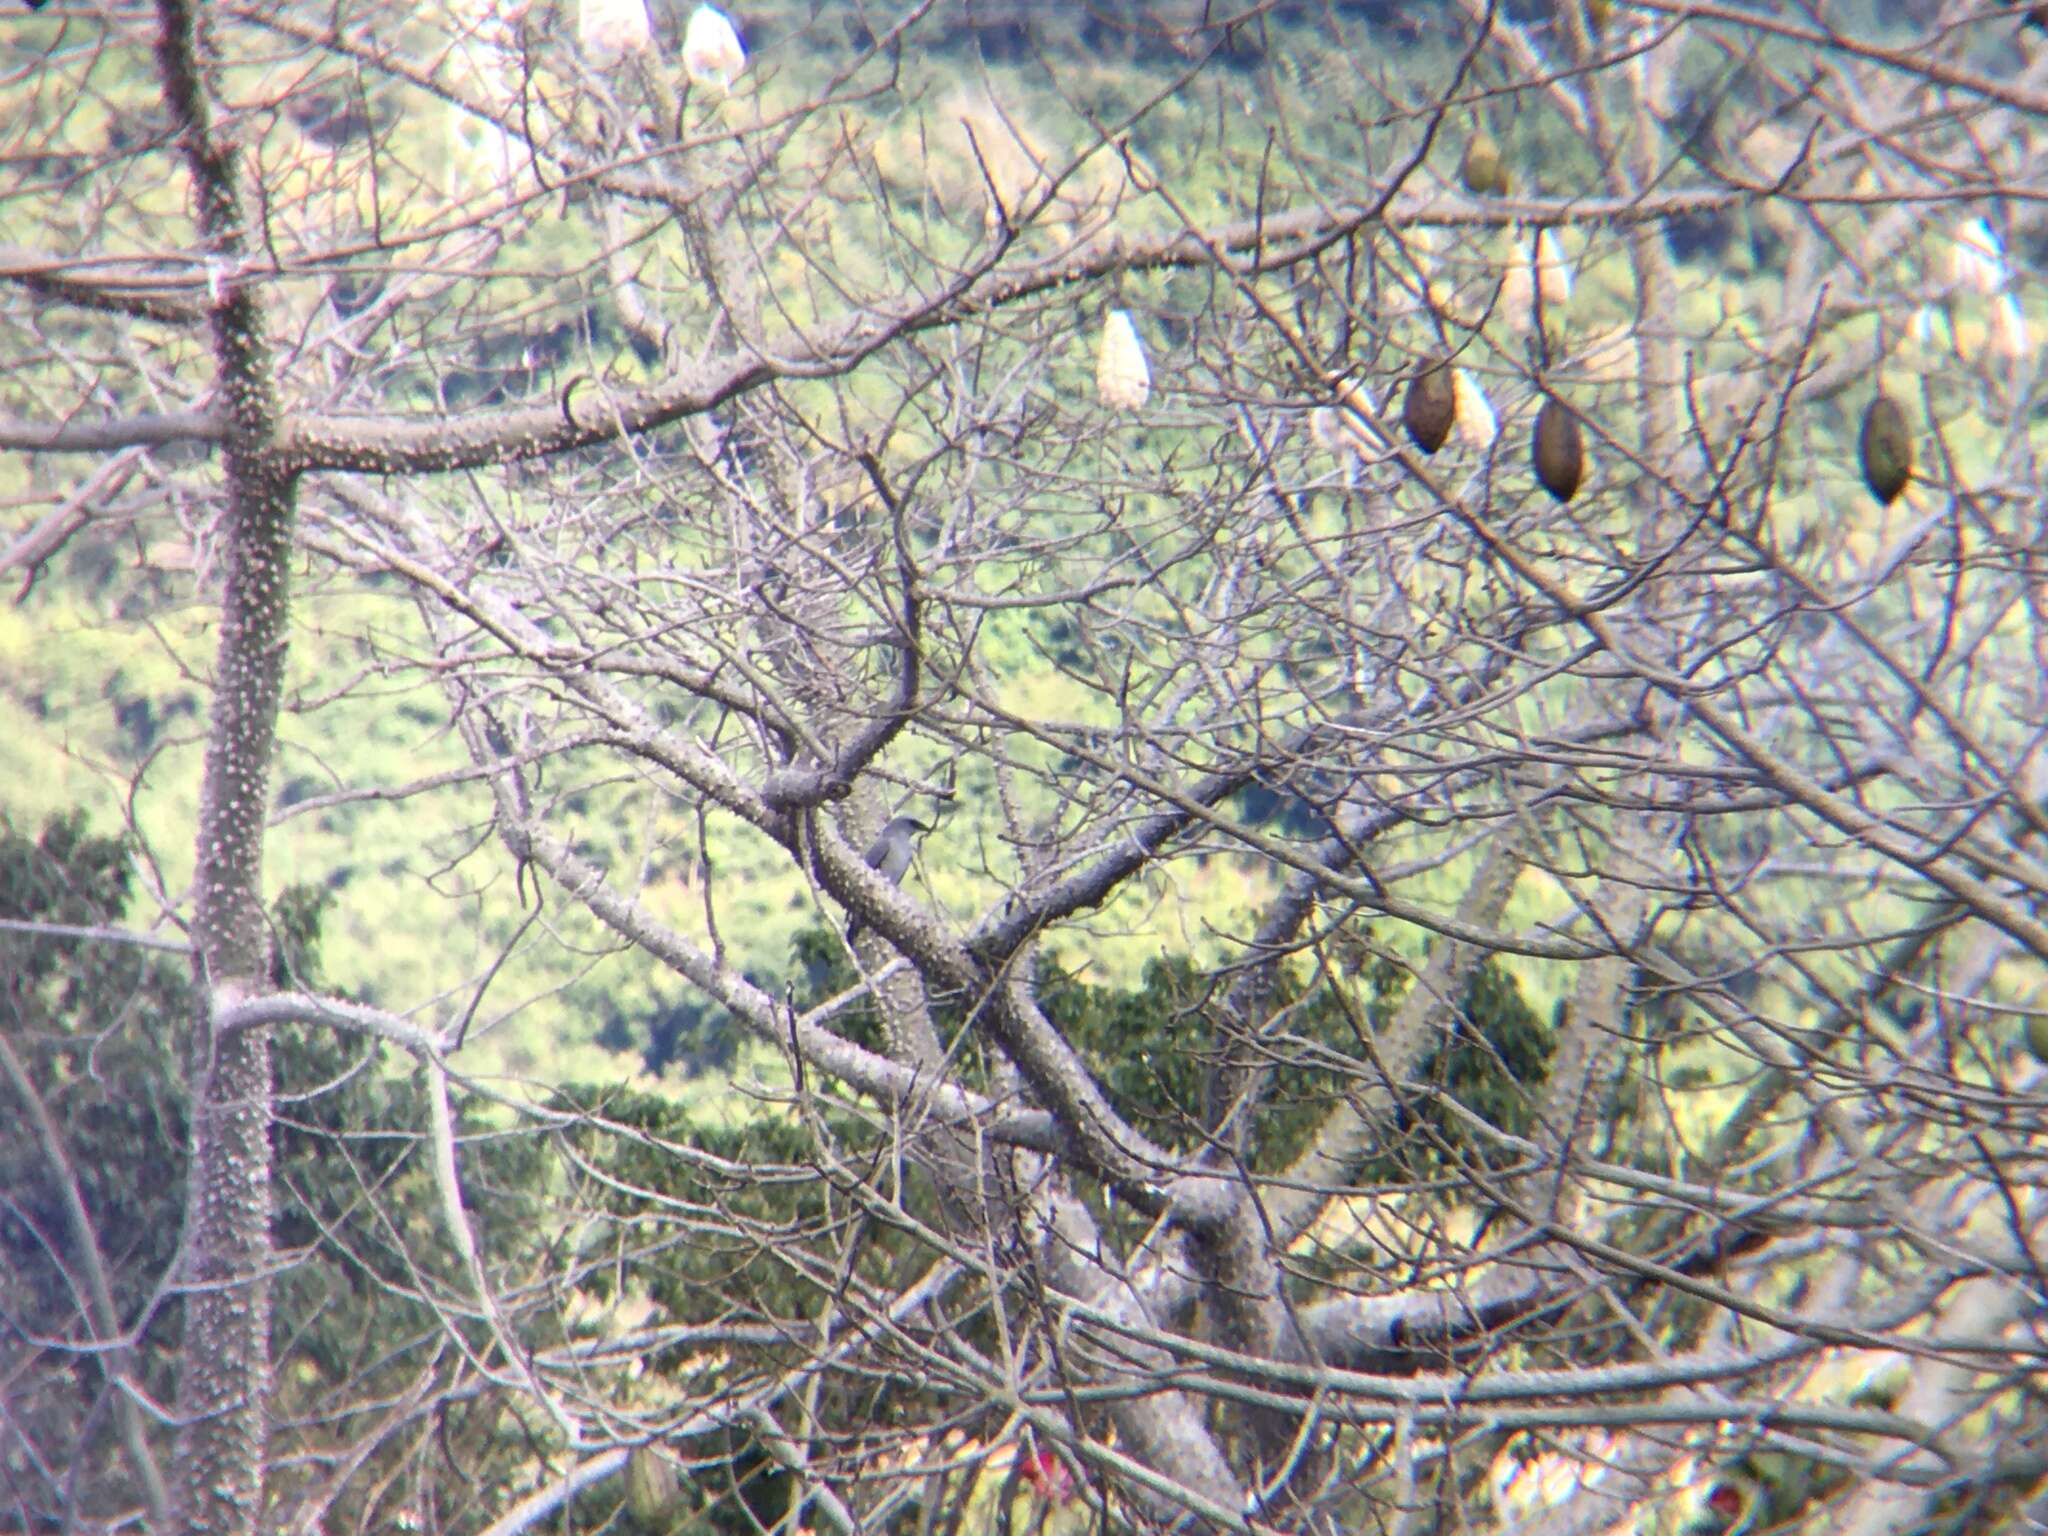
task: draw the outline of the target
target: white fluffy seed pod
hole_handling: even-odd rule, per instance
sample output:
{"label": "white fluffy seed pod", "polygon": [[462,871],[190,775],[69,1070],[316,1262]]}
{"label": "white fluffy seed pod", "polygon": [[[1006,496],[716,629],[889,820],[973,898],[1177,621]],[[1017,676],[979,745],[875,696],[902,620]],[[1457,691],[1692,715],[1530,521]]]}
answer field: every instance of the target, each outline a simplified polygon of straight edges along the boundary
{"label": "white fluffy seed pod", "polygon": [[1561,308],[1569,302],[1572,290],[1572,275],[1554,231],[1545,228],[1538,237],[1533,279],[1539,284],[1544,306]]}
{"label": "white fluffy seed pod", "polygon": [[1533,335],[1536,323],[1536,300],[1540,291],[1546,323],[1552,327],[1562,324],[1573,286],[1571,268],[1553,231],[1546,229],[1539,233],[1532,252],[1517,239],[1515,254],[1508,260],[1495,310],[1496,316],[1519,335]]}
{"label": "white fluffy seed pod", "polygon": [[1533,334],[1535,326],[1534,303],[1534,287],[1529,266],[1525,263],[1514,263],[1506,272],[1496,304],[1496,315],[1520,336]]}
{"label": "white fluffy seed pod", "polygon": [[1334,392],[1334,405],[1311,412],[1310,425],[1311,433],[1319,444],[1333,453],[1371,454],[1378,445],[1377,419],[1378,407],[1374,397],[1362,381],[1353,378],[1340,381]]}
{"label": "white fluffy seed pod", "polygon": [[628,57],[645,51],[652,42],[652,25],[645,0],[579,0],[577,37],[579,50],[590,65],[598,69],[613,68]]}
{"label": "white fluffy seed pod", "polygon": [[1517,336],[1534,336],[1536,332],[1536,285],[1530,282],[1530,269],[1527,262],[1515,262],[1501,280],[1501,296],[1493,302],[1493,314]]}
{"label": "white fluffy seed pod", "polygon": [[1461,441],[1472,448],[1483,450],[1493,442],[1498,430],[1497,417],[1481,386],[1464,369],[1455,369],[1454,374],[1454,388],[1456,396],[1455,428]]}
{"label": "white fluffy seed pod", "polygon": [[725,14],[712,5],[700,4],[692,13],[686,28],[682,56],[685,72],[693,83],[727,90],[745,67],[746,55],[737,30]]}
{"label": "white fluffy seed pod", "polygon": [[2010,360],[2022,359],[2030,355],[2028,324],[2025,313],[2016,296],[2010,293],[2003,293],[1991,303],[1989,317],[1989,336],[1991,349],[1999,357]]}
{"label": "white fluffy seed pod", "polygon": [[1115,308],[1106,315],[1097,359],[1096,380],[1101,403],[1113,409],[1140,409],[1149,397],[1150,374],[1136,329],[1127,311]]}
{"label": "white fluffy seed pod", "polygon": [[1337,405],[1341,408],[1347,408],[1365,420],[1375,420],[1378,414],[1378,405],[1372,393],[1362,380],[1355,378],[1341,380],[1334,393]]}
{"label": "white fluffy seed pod", "polygon": [[1401,228],[1398,232],[1399,240],[1416,267],[1426,274],[1433,273],[1442,253],[1442,238],[1438,231],[1430,227],[1413,226]]}
{"label": "white fluffy seed pod", "polygon": [[1998,293],[2007,283],[2008,271],[2004,248],[1996,233],[1983,217],[1973,217],[1958,224],[1953,234],[1948,256],[1950,280],[1955,286],[1987,295]]}

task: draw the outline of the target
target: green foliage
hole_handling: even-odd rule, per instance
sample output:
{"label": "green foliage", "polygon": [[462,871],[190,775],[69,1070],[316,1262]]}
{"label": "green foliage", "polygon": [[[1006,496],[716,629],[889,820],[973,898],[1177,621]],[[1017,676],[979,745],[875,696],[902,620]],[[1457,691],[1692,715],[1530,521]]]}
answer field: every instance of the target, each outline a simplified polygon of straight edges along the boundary
{"label": "green foliage", "polygon": [[[1522,1134],[1530,1128],[1531,1094],[1546,1082],[1556,1026],[1541,1019],[1526,1001],[1512,972],[1490,961],[1476,968],[1469,982],[1453,1035],[1425,1064],[1423,1075],[1458,1103],[1492,1125],[1512,1134]],[[1434,1106],[1428,1112],[1436,1129],[1451,1149],[1465,1146],[1469,1139],[1465,1131]]]}
{"label": "green foliage", "polygon": [[[1231,978],[1214,976],[1183,955],[1152,959],[1135,988],[1091,984],[1042,958],[1035,993],[1048,1019],[1083,1057],[1117,1110],[1166,1147],[1185,1152],[1203,1145],[1213,1077],[1228,1057],[1271,1064],[1273,1077],[1250,1136],[1252,1168],[1276,1173],[1300,1157],[1346,1086],[1364,1067],[1356,1017],[1375,1030],[1386,1025],[1407,986],[1404,972],[1360,944],[1355,978],[1303,980],[1297,967],[1282,967],[1266,1007],[1285,1022],[1286,1034],[1254,1042],[1234,1042],[1222,995]],[[1546,1078],[1554,1031],[1527,1003],[1512,972],[1490,961],[1475,969],[1451,1035],[1424,1057],[1419,1078],[1488,1123],[1517,1135],[1529,1126],[1530,1094]],[[1400,1124],[1417,1132],[1373,1162],[1367,1176],[1389,1182],[1429,1176],[1469,1147],[1470,1135],[1450,1111],[1432,1099],[1410,1098]],[[807,1008],[852,986],[857,980],[835,935],[813,927],[796,936],[796,959],[803,978],[797,1005]],[[870,1049],[881,1049],[880,1022],[873,1009],[857,1006],[834,1019],[842,1034]],[[958,1007],[941,999],[933,1017],[950,1041],[966,1026]],[[964,1081],[985,1082],[965,1052]]]}
{"label": "green foliage", "polygon": [[[181,1229],[190,1099],[184,1059],[198,1002],[186,966],[140,946],[0,931],[0,1032],[62,1146],[61,1172],[37,1135],[0,1136],[0,1269],[8,1329],[0,1332],[0,1375],[9,1380],[15,1434],[28,1446],[77,1448],[87,1503],[73,1514],[132,1509],[139,1500],[114,1436],[93,1430],[104,1381],[80,1356],[41,1352],[29,1339],[89,1339],[97,1329],[79,1315],[89,1239],[107,1276],[117,1328],[133,1330],[138,1381],[159,1402],[172,1400],[180,1309],[158,1290],[170,1271]],[[280,1465],[293,1465],[293,1451],[316,1454],[358,1427],[331,1412],[340,1387],[375,1407],[379,1380],[395,1389],[416,1379],[426,1356],[440,1354],[440,1320],[423,1291],[461,1286],[418,1140],[427,1116],[421,1082],[391,1071],[383,1050],[322,1030],[283,1030],[276,1041],[277,1244],[286,1261],[274,1283]],[[0,917],[81,926],[120,923],[129,903],[133,869],[123,840],[90,836],[82,812],[53,817],[36,838],[0,828]],[[494,1139],[472,1105],[457,1107],[465,1181],[481,1246],[504,1261],[531,1264],[544,1150],[533,1138]],[[318,985],[320,928],[329,893],[302,887],[285,891],[272,910],[275,985]],[[470,1417],[452,1414],[447,1433],[483,1468],[493,1453],[487,1396]],[[28,1126],[35,1112],[11,1076],[0,1078],[0,1124]],[[12,1483],[30,1505],[67,1496],[21,1475]],[[76,1231],[62,1184],[73,1181],[91,1236]],[[0,1463],[18,1470],[7,1441],[0,1439]],[[287,1498],[295,1476],[283,1470],[274,1481]],[[479,1328],[471,1347],[489,1349]]]}
{"label": "green foliage", "polygon": [[[788,1340],[710,1352],[694,1341],[649,1354],[651,1396],[681,1389],[698,1399],[795,1365],[835,1289],[854,1279],[889,1294],[933,1257],[908,1231],[891,1223],[860,1221],[848,1184],[876,1181],[891,1148],[857,1115],[827,1112],[806,1123],[763,1114],[737,1123],[712,1122],[699,1110],[660,1095],[581,1085],[560,1090],[551,1108],[578,1117],[567,1137],[576,1152],[570,1201],[589,1216],[598,1242],[580,1253],[580,1288],[601,1302],[617,1302],[628,1289],[668,1325],[718,1324]],[[686,1447],[695,1468],[658,1528],[748,1536],[782,1518],[791,1495],[789,1480],[748,1435],[719,1434]],[[865,1388],[837,1375],[820,1384],[811,1406],[819,1422],[848,1433],[891,1420],[913,1389],[879,1378]],[[600,1489],[584,1500],[578,1514],[592,1524],[608,1515],[610,1494]],[[920,1214],[931,1215],[928,1195],[909,1202]],[[813,1262],[823,1253],[836,1261],[821,1269]]]}
{"label": "green foliage", "polygon": [[[604,1304],[641,1300],[668,1324],[769,1328],[771,1337],[800,1341],[849,1276],[890,1294],[933,1257],[906,1224],[862,1219],[892,1194],[912,1219],[936,1219],[935,1194],[920,1182],[897,1186],[891,1147],[867,1118],[825,1107],[802,1121],[764,1113],[738,1121],[656,1094],[589,1086],[560,1089],[550,1108],[572,1116],[575,1176],[567,1196],[599,1236],[579,1253],[579,1288]],[[1176,1150],[1201,1146],[1211,1080],[1227,1053],[1247,1054],[1224,1027],[1223,995],[1232,978],[1210,975],[1184,955],[1152,960],[1137,987],[1094,984],[1042,962],[1036,992],[1050,1021],[1082,1053],[1118,1111]],[[1308,977],[1283,966],[1270,1005],[1288,1032],[1256,1043],[1275,1064],[1251,1142],[1254,1166],[1270,1173],[1297,1159],[1362,1066],[1357,1023],[1382,1029],[1405,992],[1405,973],[1364,944],[1351,943],[1348,975]],[[1511,1131],[1527,1127],[1529,1089],[1544,1079],[1552,1037],[1506,970],[1486,965],[1471,980],[1456,1031],[1426,1061],[1422,1074],[1475,1115]],[[786,1481],[752,1442],[739,1438],[681,1446],[698,1471],[663,1517],[667,1529],[742,1536],[775,1519]],[[710,1353],[694,1341],[649,1354],[651,1395],[714,1393],[792,1363],[802,1344],[757,1343]],[[1418,1132],[1384,1154],[1368,1177],[1405,1183],[1440,1171],[1444,1160],[1475,1153],[1466,1130],[1440,1104],[1414,1097],[1402,1121]],[[862,1389],[841,1380],[819,1393],[816,1421],[843,1436],[939,1409],[909,1384],[879,1376]],[[796,1006],[808,1009],[857,981],[837,934],[815,926],[795,936]],[[970,1085],[988,1082],[959,1000],[939,999],[933,1015]],[[874,1009],[856,1006],[834,1016],[834,1027],[857,1043],[879,1049],[881,1026]],[[578,1508],[579,1521],[609,1519],[615,1499],[594,1490]]]}
{"label": "green foliage", "polygon": [[[102,1247],[116,1309],[125,1320],[146,1301],[176,1248],[186,1116],[181,1057],[193,1006],[190,984],[180,965],[142,947],[0,931],[0,1029],[66,1146],[69,1175]],[[81,813],[52,818],[34,841],[8,827],[0,830],[0,918],[91,927],[117,920],[127,905],[132,873],[122,841],[89,836]],[[0,1137],[0,1186],[10,1197],[0,1208],[0,1258],[9,1267],[9,1305],[52,1333],[66,1334],[76,1300],[67,1275],[77,1275],[80,1258],[59,1175],[34,1135]],[[11,1081],[0,1087],[0,1120],[25,1130],[34,1112]]]}
{"label": "green foliage", "polygon": [[[1042,1006],[1087,1060],[1113,1102],[1149,1134],[1177,1150],[1198,1147],[1204,1138],[1203,1109],[1213,1098],[1210,1085],[1228,1040],[1219,982],[1185,957],[1162,957],[1148,964],[1136,990],[1091,985],[1047,967],[1040,977]],[[1272,1099],[1259,1113],[1251,1140],[1254,1167],[1270,1173],[1299,1155],[1327,1103],[1334,1080],[1327,1072],[1289,1064],[1275,1071]],[[1274,1009],[1297,1007],[1289,1028],[1321,1044],[1336,1045],[1351,1033],[1342,1011],[1326,993],[1302,1008],[1300,991],[1284,976]]]}
{"label": "green foliage", "polygon": [[[602,1301],[614,1300],[628,1277],[673,1321],[705,1321],[740,1309],[763,1318],[799,1320],[820,1295],[811,1279],[784,1269],[775,1257],[779,1246],[832,1220],[831,1189],[817,1171],[819,1148],[809,1128],[795,1121],[765,1115],[733,1123],[713,1123],[692,1107],[664,1096],[625,1089],[572,1085],[559,1090],[550,1107],[581,1119],[566,1135],[589,1175],[572,1183],[571,1203],[588,1212],[638,1219],[629,1246],[587,1254],[583,1288]],[[841,1156],[859,1158],[869,1150],[864,1130],[850,1118],[831,1116],[825,1122]],[[611,1222],[600,1226],[609,1244],[629,1230]]]}
{"label": "green foliage", "polygon": [[[1063,975],[1041,978],[1047,1012],[1084,1054],[1120,1110],[1175,1150],[1191,1150],[1204,1138],[1195,1108],[1210,1099],[1210,1079],[1230,1043],[1217,982],[1183,956],[1154,961],[1137,991],[1089,986]],[[1353,1008],[1336,993],[1339,986],[1358,994],[1364,1020],[1375,1029],[1385,1026],[1406,987],[1393,964],[1375,955],[1353,983],[1322,979],[1309,986],[1284,970],[1268,1006],[1287,1026],[1287,1035],[1262,1041],[1247,1054],[1249,1059],[1273,1061],[1271,1084],[1250,1138],[1253,1169],[1274,1174],[1300,1158],[1349,1082],[1364,1068]],[[1452,1035],[1424,1059],[1419,1076],[1479,1117],[1512,1133],[1527,1127],[1529,1090],[1545,1077],[1552,1036],[1527,1005],[1510,973],[1489,963],[1476,970]],[[1365,1177],[1392,1183],[1425,1176],[1466,1147],[1471,1137],[1442,1104],[1411,1100],[1400,1118],[1404,1128],[1425,1122],[1430,1134],[1409,1137],[1368,1166]]]}

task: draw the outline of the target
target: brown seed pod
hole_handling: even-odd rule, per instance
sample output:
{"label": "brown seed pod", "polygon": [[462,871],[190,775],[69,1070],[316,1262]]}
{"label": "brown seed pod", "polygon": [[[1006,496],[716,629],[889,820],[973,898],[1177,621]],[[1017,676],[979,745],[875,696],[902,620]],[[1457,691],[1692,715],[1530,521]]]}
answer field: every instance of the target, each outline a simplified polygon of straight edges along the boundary
{"label": "brown seed pod", "polygon": [[1578,421],[1554,398],[1546,398],[1537,416],[1533,438],[1533,462],[1538,479],[1547,491],[1560,502],[1570,502],[1580,486],[1584,469],[1584,450]]}
{"label": "brown seed pod", "polygon": [[1452,370],[1446,358],[1438,357],[1424,363],[1410,381],[1403,402],[1403,423],[1411,438],[1425,453],[1432,454],[1446,441],[1457,416],[1457,394]]}
{"label": "brown seed pod", "polygon": [[1604,29],[1612,15],[1612,0],[1586,0],[1585,8],[1589,29],[1596,33]]}
{"label": "brown seed pod", "polygon": [[1476,195],[1505,195],[1510,185],[1497,141],[1483,129],[1475,129],[1465,148],[1460,167],[1461,180],[1466,189]]}
{"label": "brown seed pod", "polygon": [[626,1481],[628,1505],[635,1517],[645,1523],[654,1523],[667,1515],[679,1495],[679,1480],[673,1467],[650,1446],[643,1445],[632,1448],[627,1462]]}
{"label": "brown seed pod", "polygon": [[2048,1017],[2036,1012],[2029,1017],[2025,1029],[2025,1042],[2031,1054],[2040,1062],[2048,1065]]}
{"label": "brown seed pod", "polygon": [[1881,392],[1871,402],[1863,416],[1859,444],[1860,466],[1867,486],[1882,504],[1889,505],[1903,491],[1911,477],[1913,452],[1911,438],[1904,412],[1897,402]]}

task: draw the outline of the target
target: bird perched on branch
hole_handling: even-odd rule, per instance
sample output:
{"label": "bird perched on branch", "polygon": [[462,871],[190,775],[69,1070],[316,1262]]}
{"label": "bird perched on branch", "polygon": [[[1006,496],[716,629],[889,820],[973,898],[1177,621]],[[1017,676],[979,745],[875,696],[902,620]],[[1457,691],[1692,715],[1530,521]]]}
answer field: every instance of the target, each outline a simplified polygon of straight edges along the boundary
{"label": "bird perched on branch", "polygon": [[[913,839],[932,830],[932,826],[913,817],[900,815],[890,819],[865,853],[865,862],[891,885],[899,885],[909,868],[915,853]],[[864,930],[863,920],[856,914],[848,924],[846,937],[849,944],[854,943]]]}

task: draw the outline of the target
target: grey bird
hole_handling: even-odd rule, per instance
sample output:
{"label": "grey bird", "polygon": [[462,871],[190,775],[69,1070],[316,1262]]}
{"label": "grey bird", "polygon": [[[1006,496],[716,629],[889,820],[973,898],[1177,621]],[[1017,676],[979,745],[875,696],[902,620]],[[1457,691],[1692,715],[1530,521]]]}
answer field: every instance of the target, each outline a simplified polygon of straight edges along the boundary
{"label": "grey bird", "polygon": [[[913,817],[898,815],[888,822],[866,852],[864,861],[891,885],[900,885],[914,857],[913,838],[933,830],[931,825]],[[848,943],[856,941],[865,926],[856,914],[849,923],[846,934]]]}

